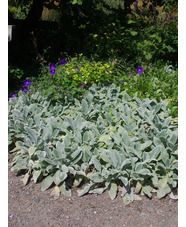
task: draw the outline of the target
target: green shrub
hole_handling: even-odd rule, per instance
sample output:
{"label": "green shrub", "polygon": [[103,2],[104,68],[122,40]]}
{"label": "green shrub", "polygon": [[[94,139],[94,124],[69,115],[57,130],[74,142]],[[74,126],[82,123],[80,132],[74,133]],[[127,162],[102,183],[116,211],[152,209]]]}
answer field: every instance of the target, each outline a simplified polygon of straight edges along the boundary
{"label": "green shrub", "polygon": [[[123,201],[125,205],[134,201],[137,193],[144,194],[151,198],[152,192],[156,191],[159,199],[171,193],[172,189],[177,187],[178,176],[177,125],[175,125],[166,108],[166,104],[162,100],[158,103],[155,99],[152,100],[148,99],[140,100],[137,96],[131,97],[124,91],[114,85],[107,87],[101,84],[91,86],[80,102],[76,99],[74,105],[67,101],[62,105],[57,104],[53,106],[50,101],[43,97],[38,93],[30,95],[20,92],[18,97],[9,99],[9,140],[16,143],[16,148],[11,152],[17,152],[12,163],[12,170],[19,170],[23,169],[27,171],[23,179],[23,183],[27,184],[32,175],[35,183],[42,179],[41,190],[43,191],[47,189],[51,186],[56,185],[54,190],[71,197],[71,186],[78,186],[86,180],[88,183],[82,190],[78,191],[78,195],[81,196],[87,193],[95,193],[100,194],[108,189],[109,195],[111,199],[115,199],[119,187],[123,187]],[[73,185],[67,184],[69,178],[72,178]]]}
{"label": "green shrub", "polygon": [[87,44],[87,49],[90,49],[92,53],[99,57],[111,57],[109,56],[118,57],[123,57],[127,61],[140,62],[151,63],[155,63],[162,58],[164,62],[170,61],[172,64],[177,65],[178,61],[178,24],[176,19],[171,20],[167,22],[165,21],[160,21],[161,14],[154,22],[149,16],[147,18],[137,15],[124,24],[123,24],[117,19],[113,22],[107,24],[107,26],[99,31],[90,33],[89,38]]}
{"label": "green shrub", "polygon": [[112,83],[116,78],[116,74],[114,68],[115,60],[108,60],[104,62],[92,60],[92,61],[88,60],[80,54],[79,56],[71,58],[66,58],[66,62],[63,66],[59,63],[56,64],[55,73],[53,76],[50,72],[50,66],[43,67],[41,75],[37,78],[32,80],[33,87],[34,87],[41,91],[44,96],[50,95],[52,97],[60,101],[64,99],[65,96],[71,97],[73,96],[77,98],[85,92],[85,89],[94,83]]}
{"label": "green shrub", "polygon": [[160,67],[153,65],[150,66],[146,65],[142,65],[145,73],[139,74],[137,73],[135,67],[131,67],[125,66],[125,63],[119,60],[116,66],[116,69],[118,78],[117,83],[121,88],[123,90],[127,89],[128,95],[134,96],[136,92],[139,98],[146,98],[155,99],[158,101],[163,100],[167,103],[173,117],[178,117],[178,69],[173,67],[172,65],[160,65]]}
{"label": "green shrub", "polygon": [[20,80],[24,75],[24,74],[23,70],[17,67],[9,66],[8,67],[8,73],[11,80],[17,80],[15,79]]}

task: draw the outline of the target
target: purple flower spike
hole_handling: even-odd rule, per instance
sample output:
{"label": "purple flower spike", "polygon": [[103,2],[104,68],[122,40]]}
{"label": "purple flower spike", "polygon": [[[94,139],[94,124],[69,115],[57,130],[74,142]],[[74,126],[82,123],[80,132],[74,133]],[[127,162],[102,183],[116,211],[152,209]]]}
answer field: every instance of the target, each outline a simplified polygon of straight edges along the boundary
{"label": "purple flower spike", "polygon": [[66,60],[67,59],[61,59],[60,62],[61,65],[65,65],[67,63]]}
{"label": "purple flower spike", "polygon": [[139,9],[138,8],[138,1],[139,0],[135,1],[134,6],[135,10]]}
{"label": "purple flower spike", "polygon": [[25,79],[27,80],[24,80],[24,85],[26,86],[30,86],[31,82],[29,79]]}
{"label": "purple flower spike", "polygon": [[50,73],[53,75],[55,75],[56,71],[55,70],[51,70]]}
{"label": "purple flower spike", "polygon": [[79,69],[79,68],[75,70],[77,71],[81,70]]}
{"label": "purple flower spike", "polygon": [[28,88],[26,86],[22,88],[22,92],[25,92],[25,94],[28,90]]}
{"label": "purple flower spike", "polygon": [[151,4],[152,10],[155,12],[156,11],[154,6],[155,5]]}
{"label": "purple flower spike", "polygon": [[136,71],[137,71],[138,75],[139,74],[143,73],[143,68],[142,67],[138,67]]}
{"label": "purple flower spike", "polygon": [[51,63],[49,66],[51,71],[55,70],[56,66],[54,63]]}
{"label": "purple flower spike", "polygon": [[16,97],[16,94],[12,93],[11,95],[11,99],[12,98]]}

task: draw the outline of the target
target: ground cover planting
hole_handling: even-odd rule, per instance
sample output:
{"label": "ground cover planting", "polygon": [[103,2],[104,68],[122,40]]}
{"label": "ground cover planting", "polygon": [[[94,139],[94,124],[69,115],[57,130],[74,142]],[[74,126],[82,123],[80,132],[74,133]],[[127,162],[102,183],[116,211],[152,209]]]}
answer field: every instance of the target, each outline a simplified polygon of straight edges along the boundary
{"label": "ground cover planting", "polygon": [[[158,102],[154,99],[140,99],[136,96],[130,97],[127,92],[122,90],[114,84],[108,86],[101,84],[90,86],[81,99],[74,99],[72,103],[67,97],[63,104],[57,103],[53,105],[52,100],[48,97],[44,97],[38,92],[32,94],[23,90],[15,97],[15,96],[9,100],[9,144],[15,143],[16,147],[11,152],[16,154],[12,162],[12,170],[25,170],[25,175],[22,182],[26,185],[32,176],[35,183],[42,180],[41,190],[44,191],[50,187],[54,186],[54,193],[58,194],[62,193],[70,197],[72,187],[78,187],[78,196],[82,196],[88,193],[95,193],[100,194],[107,190],[111,199],[113,199],[117,196],[118,190],[122,190],[122,198],[125,205],[129,204],[138,198],[138,194],[144,194],[151,198],[153,192],[156,192],[158,198],[161,198],[168,194],[174,198],[173,190],[177,188],[178,174],[177,125],[163,101]],[[29,91],[30,81],[28,80],[23,82],[26,84]]]}
{"label": "ground cover planting", "polygon": [[8,165],[12,172],[9,175],[9,219],[12,226],[28,225],[39,226],[175,226],[177,215],[178,183],[178,26],[177,1],[171,0],[150,1],[146,0],[94,0],[58,0],[54,1],[38,0],[29,1],[11,0],[9,4],[9,23],[13,24],[12,40],[9,44],[9,68],[8,135],[9,161]]}

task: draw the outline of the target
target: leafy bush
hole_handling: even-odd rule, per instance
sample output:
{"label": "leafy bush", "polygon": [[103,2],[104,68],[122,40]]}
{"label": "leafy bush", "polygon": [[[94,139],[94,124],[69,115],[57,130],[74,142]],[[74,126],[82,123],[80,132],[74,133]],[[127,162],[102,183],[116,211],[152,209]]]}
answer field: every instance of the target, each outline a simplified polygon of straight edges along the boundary
{"label": "leafy bush", "polygon": [[163,15],[157,15],[154,20],[152,19],[154,15],[152,11],[146,10],[145,12],[141,17],[137,13],[133,13],[133,17],[124,24],[118,19],[112,21],[98,31],[90,33],[87,43],[87,49],[91,49],[91,53],[95,53],[97,56],[102,57],[118,56],[123,57],[126,61],[156,63],[158,59],[163,59],[164,62],[170,61],[172,64],[177,65],[178,59],[178,24],[176,18],[166,21],[166,19],[162,20]]}
{"label": "leafy bush", "polygon": [[20,80],[24,75],[24,73],[22,69],[16,67],[10,66],[8,66],[8,72],[9,76],[12,80],[16,80],[16,79]]}
{"label": "leafy bush", "polygon": [[133,67],[126,66],[125,62],[118,60],[116,65],[117,77],[118,79],[116,83],[120,86],[122,90],[126,89],[130,96],[134,96],[137,91],[137,93],[139,98],[146,98],[155,99],[158,101],[163,100],[167,103],[173,117],[178,117],[178,69],[173,67],[172,65],[164,65],[160,64],[160,66],[152,65],[142,65],[144,72],[140,74],[137,73],[135,68]]}
{"label": "leafy bush", "polygon": [[[158,103],[155,99],[151,100],[147,98],[141,101],[137,96],[131,97],[124,91],[114,85],[108,87],[101,85],[92,85],[83,97],[81,101],[76,100],[73,106],[67,99],[63,106],[58,104],[53,106],[50,101],[42,97],[38,92],[31,95],[27,93],[19,93],[19,97],[9,99],[9,139],[10,143],[15,142],[16,146],[11,152],[17,152],[12,163],[12,170],[20,170],[22,169],[27,171],[23,179],[24,184],[26,185],[32,175],[35,183],[42,180],[41,189],[43,191],[56,184],[54,191],[59,194],[60,192],[68,196],[71,196],[71,186],[78,186],[86,181],[87,183],[83,189],[78,191],[78,195],[81,196],[87,193],[93,193],[102,194],[107,188],[111,199],[115,198],[119,189],[122,188],[122,193],[123,201],[125,205],[133,202],[138,194],[144,194],[151,198],[153,192],[157,191],[157,197],[161,198],[170,193],[172,189],[177,187],[178,176],[177,127],[170,116],[165,104],[162,100]],[[72,179],[72,184],[69,184],[69,179]]]}
{"label": "leafy bush", "polygon": [[116,78],[116,74],[114,68],[115,60],[108,60],[104,62],[102,61],[89,60],[80,54],[79,56],[71,58],[62,59],[59,61],[65,61],[61,63],[63,64],[58,63],[54,66],[54,70],[52,72],[49,66],[43,67],[41,74],[38,79],[32,80],[33,87],[34,87],[41,91],[44,96],[51,95],[49,96],[59,100],[63,100],[65,96],[71,97],[73,96],[78,97],[84,93],[85,89],[94,83],[100,83],[98,82],[107,83],[112,83]]}

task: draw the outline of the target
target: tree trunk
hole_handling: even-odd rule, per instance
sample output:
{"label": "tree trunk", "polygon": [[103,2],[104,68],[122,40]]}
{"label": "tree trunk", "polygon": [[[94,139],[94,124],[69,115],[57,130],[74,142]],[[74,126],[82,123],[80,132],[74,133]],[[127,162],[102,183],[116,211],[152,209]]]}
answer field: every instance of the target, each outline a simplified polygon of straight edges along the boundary
{"label": "tree trunk", "polygon": [[39,28],[39,20],[42,14],[43,10],[43,0],[33,0],[33,3],[29,12],[25,20],[24,21],[23,26],[26,33],[27,34],[29,33],[33,44],[35,53],[39,61],[41,60],[41,56],[38,50],[37,39],[37,34],[36,36],[37,31]]}

